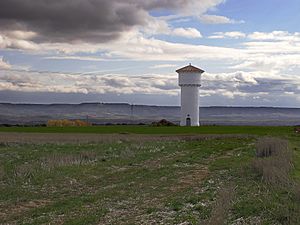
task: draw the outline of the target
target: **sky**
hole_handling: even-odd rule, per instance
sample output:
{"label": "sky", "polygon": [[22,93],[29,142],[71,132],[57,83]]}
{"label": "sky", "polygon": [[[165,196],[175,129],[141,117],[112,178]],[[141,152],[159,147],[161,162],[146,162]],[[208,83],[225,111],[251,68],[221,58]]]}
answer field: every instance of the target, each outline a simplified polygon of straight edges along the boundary
{"label": "sky", "polygon": [[206,71],[202,76],[202,86],[200,90],[200,106],[255,106],[300,107],[300,32],[299,28],[300,14],[300,0],[121,0],[0,0],[0,102],[27,103],[70,103],[93,102],[111,102],[152,105],[180,105],[180,90],[175,70],[190,63]]}

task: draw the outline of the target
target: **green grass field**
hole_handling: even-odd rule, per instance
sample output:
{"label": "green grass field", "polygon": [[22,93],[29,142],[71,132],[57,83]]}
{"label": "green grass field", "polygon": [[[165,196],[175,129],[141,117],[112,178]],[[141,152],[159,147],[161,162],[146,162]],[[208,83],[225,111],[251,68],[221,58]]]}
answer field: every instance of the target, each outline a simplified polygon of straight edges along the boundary
{"label": "green grass field", "polygon": [[189,141],[185,140],[171,141],[118,141],[114,143],[44,144],[0,143],[0,224],[131,224],[206,224],[210,225],[223,224],[300,224],[300,196],[286,188],[267,183],[252,169],[251,164],[255,157],[255,144],[258,137],[266,135],[279,137],[288,140],[293,153],[293,168],[290,174],[290,180],[300,181],[300,136],[293,133],[292,127],[204,127],[195,128],[126,126],[106,126],[104,127],[62,128],[1,128],[2,132],[19,132],[106,133],[169,134],[256,134],[252,137],[223,137]]}
{"label": "green grass field", "polygon": [[123,126],[103,126],[81,127],[0,127],[0,132],[18,132],[41,133],[96,133],[100,134],[121,133],[146,134],[247,134],[270,135],[281,135],[290,134],[294,131],[292,127],[277,127],[267,126],[263,127],[255,126],[212,126],[190,127],[162,127],[140,126],[133,126],[129,125]]}

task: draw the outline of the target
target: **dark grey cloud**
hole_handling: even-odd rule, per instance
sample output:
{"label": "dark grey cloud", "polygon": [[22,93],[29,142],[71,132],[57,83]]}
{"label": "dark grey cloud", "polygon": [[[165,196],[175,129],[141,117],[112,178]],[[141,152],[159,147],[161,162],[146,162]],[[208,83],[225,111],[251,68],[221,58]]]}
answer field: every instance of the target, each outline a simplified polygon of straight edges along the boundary
{"label": "dark grey cloud", "polygon": [[130,29],[132,26],[145,24],[147,13],[136,4],[122,3],[122,1],[110,0],[48,0],[0,0],[0,28],[3,30],[12,30],[17,29],[34,31],[38,33],[40,41],[45,40],[63,42],[67,41],[88,39],[90,41],[101,42],[116,38],[124,31]]}
{"label": "dark grey cloud", "polygon": [[128,1],[120,0],[0,0],[0,29],[5,31],[18,30],[33,31],[39,34],[34,41],[37,42],[49,41],[56,42],[67,42],[81,40],[95,42],[103,42],[120,37],[121,33],[137,25],[146,25],[149,21],[149,11],[162,8],[171,9],[177,9],[192,1],[184,0],[126,0]]}

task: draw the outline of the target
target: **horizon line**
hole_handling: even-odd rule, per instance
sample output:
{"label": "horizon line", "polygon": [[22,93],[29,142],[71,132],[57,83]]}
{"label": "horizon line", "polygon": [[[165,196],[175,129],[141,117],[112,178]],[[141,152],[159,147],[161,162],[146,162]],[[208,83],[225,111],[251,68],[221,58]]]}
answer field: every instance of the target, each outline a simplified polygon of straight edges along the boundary
{"label": "horizon line", "polygon": [[[93,104],[103,104],[103,105],[107,104],[114,105],[112,104],[119,105],[139,106],[158,107],[182,107],[179,105],[153,105],[141,104],[137,104],[125,102],[90,102],[70,103],[35,103],[21,102],[15,103],[17,102],[0,102],[0,104],[20,105],[50,105],[48,106],[55,105],[74,105]],[[227,106],[216,105],[213,105],[209,106],[200,106],[200,108],[273,108],[292,109],[300,109],[300,107],[282,106],[235,106],[231,105]]]}

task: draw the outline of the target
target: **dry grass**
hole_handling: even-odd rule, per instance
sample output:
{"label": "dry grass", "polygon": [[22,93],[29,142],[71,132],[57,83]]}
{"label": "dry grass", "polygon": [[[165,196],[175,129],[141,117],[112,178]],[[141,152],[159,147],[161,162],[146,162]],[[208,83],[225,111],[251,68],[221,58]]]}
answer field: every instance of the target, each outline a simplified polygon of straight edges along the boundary
{"label": "dry grass", "polygon": [[5,175],[5,171],[3,166],[1,164],[0,166],[0,180],[2,180],[3,179]]}
{"label": "dry grass", "polygon": [[266,183],[270,184],[270,187],[274,188],[278,188],[289,194],[288,195],[295,201],[287,203],[285,218],[286,218],[284,224],[295,225],[300,223],[299,217],[300,209],[298,204],[300,200],[300,185],[293,180],[290,176],[290,173],[293,167],[292,152],[289,148],[288,141],[276,138],[263,138],[257,141],[256,148],[256,158],[252,161],[252,166],[255,170],[262,178]]}
{"label": "dry grass", "polygon": [[94,163],[95,162],[97,161],[97,157],[96,153],[92,152],[83,152],[79,154],[69,154],[67,155],[55,154],[45,157],[47,158],[42,159],[41,164],[42,168],[50,170],[51,169],[62,166],[81,165]]}
{"label": "dry grass", "polygon": [[37,170],[33,164],[25,163],[26,164],[22,164],[15,167],[14,172],[14,178],[23,178],[30,179],[36,171]]}
{"label": "dry grass", "polygon": [[233,184],[230,184],[220,189],[218,194],[217,199],[214,206],[212,210],[211,216],[209,220],[206,224],[209,225],[222,225],[226,223],[226,219],[228,216],[231,205],[234,198],[235,192],[235,188]]}
{"label": "dry grass", "polygon": [[288,147],[288,141],[277,138],[269,137],[265,137],[259,139],[256,144],[256,156],[259,157],[268,157],[280,154],[285,154],[289,152]]}
{"label": "dry grass", "polygon": [[264,181],[270,184],[282,187],[288,187],[291,185],[290,176],[290,172],[292,168],[292,152],[288,146],[288,141],[276,138],[263,138],[257,141],[256,148],[256,155],[257,157],[253,160],[252,164],[253,168],[257,171]]}
{"label": "dry grass", "polygon": [[[23,164],[15,166],[12,176],[9,178],[11,181],[15,181],[20,178],[29,181],[38,173],[41,169],[49,171],[58,167],[64,166],[81,165],[91,164],[97,162],[97,157],[96,153],[92,152],[83,152],[79,154],[69,154],[65,155],[59,154],[55,154],[47,156],[36,162],[27,162]],[[0,166],[0,179],[4,178],[5,174],[5,172],[4,168]]]}
{"label": "dry grass", "polygon": [[293,191],[295,195],[296,200],[299,202],[300,202],[300,184],[298,183],[297,182],[294,186],[294,191]]}

